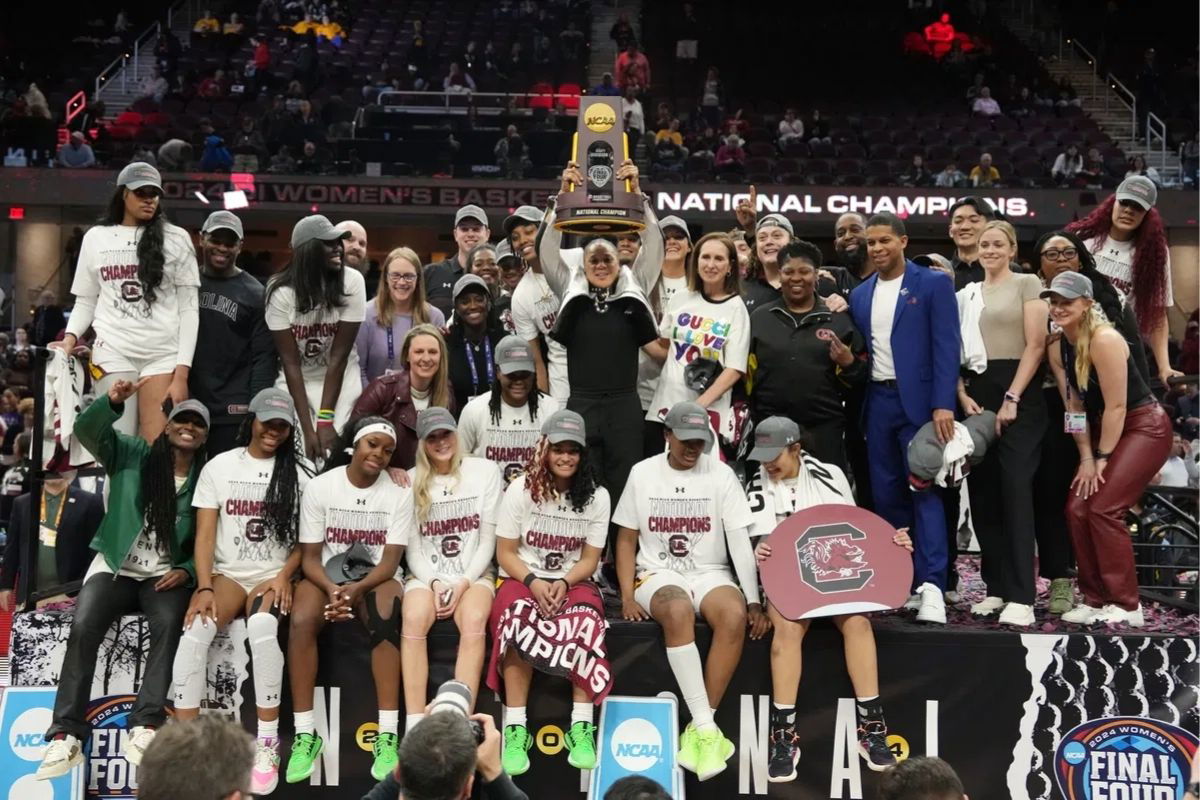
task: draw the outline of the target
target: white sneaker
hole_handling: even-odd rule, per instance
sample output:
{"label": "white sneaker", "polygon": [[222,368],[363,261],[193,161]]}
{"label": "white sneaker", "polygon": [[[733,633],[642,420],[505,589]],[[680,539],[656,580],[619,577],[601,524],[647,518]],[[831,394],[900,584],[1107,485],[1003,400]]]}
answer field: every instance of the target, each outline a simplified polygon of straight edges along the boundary
{"label": "white sneaker", "polygon": [[921,604],[921,595],[918,593],[913,593],[905,602],[902,607],[905,610],[917,610]]}
{"label": "white sneaker", "polygon": [[948,590],[943,593],[944,601],[948,604],[957,604],[961,599],[959,592],[955,590]]}
{"label": "white sneaker", "polygon": [[941,589],[930,583],[926,582],[919,587],[920,603],[916,619],[922,622],[945,624],[946,620],[945,604]]}
{"label": "white sneaker", "polygon": [[126,743],[124,755],[127,761],[134,766],[140,766],[146,749],[154,739],[156,732],[154,728],[142,726],[134,726]]}
{"label": "white sneaker", "polygon": [[1029,605],[1011,602],[1004,607],[999,616],[998,621],[1000,624],[1016,626],[1027,627],[1035,623],[1035,617],[1033,607]]}
{"label": "white sneaker", "polygon": [[1101,609],[1089,606],[1081,603],[1070,610],[1062,614],[1060,618],[1063,622],[1074,624],[1086,625],[1091,623],[1094,617],[1101,612]]}
{"label": "white sneaker", "polygon": [[1107,604],[1091,617],[1090,624],[1096,624],[1124,625],[1131,627],[1141,627],[1145,624],[1143,614],[1140,605],[1133,611],[1127,611],[1113,604]]}
{"label": "white sneaker", "polygon": [[65,775],[74,767],[84,762],[80,741],[72,735],[67,735],[62,738],[53,739],[48,745],[40,765],[37,769],[35,776],[37,780],[47,780]]}
{"label": "white sneaker", "polygon": [[1002,598],[994,596],[986,596],[982,601],[972,604],[970,608],[970,614],[978,616],[989,616],[1004,608],[1005,602]]}

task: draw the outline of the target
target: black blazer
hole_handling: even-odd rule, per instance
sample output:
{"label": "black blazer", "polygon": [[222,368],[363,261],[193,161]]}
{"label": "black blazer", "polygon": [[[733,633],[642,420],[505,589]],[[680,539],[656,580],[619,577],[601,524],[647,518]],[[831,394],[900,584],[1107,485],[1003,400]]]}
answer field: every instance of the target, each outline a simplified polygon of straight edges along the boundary
{"label": "black blazer", "polygon": [[[57,571],[60,584],[82,579],[95,555],[90,547],[104,514],[103,502],[99,495],[70,486],[60,521],[56,550]],[[31,547],[36,552],[38,531],[30,532],[30,493],[15,498],[0,573],[0,590],[12,590],[20,573],[17,597],[26,597],[28,590],[28,576],[21,571],[21,566],[32,562]]]}

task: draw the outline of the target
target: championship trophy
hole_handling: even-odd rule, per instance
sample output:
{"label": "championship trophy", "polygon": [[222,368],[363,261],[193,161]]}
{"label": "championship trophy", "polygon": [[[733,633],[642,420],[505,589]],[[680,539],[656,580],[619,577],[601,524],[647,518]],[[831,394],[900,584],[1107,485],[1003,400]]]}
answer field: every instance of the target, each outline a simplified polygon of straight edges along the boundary
{"label": "championship trophy", "polygon": [[642,195],[631,192],[630,181],[617,181],[614,175],[619,164],[629,157],[629,146],[619,111],[621,98],[603,97],[582,97],[576,133],[573,138],[571,160],[578,164],[584,177],[584,185],[573,186],[558,198],[555,227],[562,232],[610,235],[641,231],[645,226]]}

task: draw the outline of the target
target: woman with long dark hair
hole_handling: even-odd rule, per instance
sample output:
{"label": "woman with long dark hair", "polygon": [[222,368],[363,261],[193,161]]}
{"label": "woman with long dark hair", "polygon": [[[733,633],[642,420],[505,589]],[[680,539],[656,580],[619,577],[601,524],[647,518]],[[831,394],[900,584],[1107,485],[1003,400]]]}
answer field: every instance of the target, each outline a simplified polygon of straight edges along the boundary
{"label": "woman with long dark hair", "polygon": [[1125,178],[1114,193],[1083,219],[1069,224],[1066,229],[1082,239],[1087,250],[1093,255],[1098,271],[1106,276],[1125,302],[1134,307],[1141,335],[1149,341],[1156,364],[1156,375],[1165,384],[1168,379],[1183,374],[1171,368],[1168,353],[1168,329],[1167,312],[1174,304],[1169,250],[1161,217],[1156,208],[1157,188],[1145,175]]}
{"label": "woman with long dark hair", "polygon": [[[594,707],[606,695],[611,682],[601,633],[600,638],[569,638],[583,655],[572,664],[554,663],[538,657],[521,631],[566,612],[592,621],[603,630],[604,605],[593,578],[606,542],[611,502],[589,458],[584,419],[573,411],[561,410],[545,418],[533,457],[526,463],[524,475],[510,483],[502,500],[496,533],[497,559],[503,580],[493,603],[489,626],[493,635],[493,647],[486,678],[487,686],[502,694],[504,707],[502,765],[509,775],[519,775],[529,769],[528,751],[532,743],[526,712],[533,670],[568,678],[572,684],[572,711],[565,738],[569,764],[579,769],[591,769],[596,765]],[[572,629],[578,633],[586,627],[581,624]]]}
{"label": "woman with long dark hair", "polygon": [[364,387],[372,380],[382,375],[402,370],[404,365],[397,361],[400,345],[410,329],[418,325],[431,324],[438,328],[444,327],[446,321],[441,311],[428,303],[425,282],[420,259],[410,247],[397,247],[388,253],[381,269],[380,280],[374,302],[367,307],[364,321],[356,337],[355,348],[360,365],[361,381]]}
{"label": "woman with long dark hair", "polygon": [[209,425],[208,409],[197,400],[185,400],[173,407],[161,434],[152,443],[114,430],[127,402],[152,381],[145,376],[136,383],[118,379],[76,419],[75,435],[106,469],[110,490],[107,511],[91,544],[97,553],[83,580],[61,670],[52,723],[46,737],[50,743],[36,774],[40,780],[58,777],[84,761],[83,744],[92,729],[86,716],[98,651],[112,623],[122,615],[142,612],[150,628],[150,645],[137,698],[128,723],[131,728],[124,755],[134,766],[141,763],[143,753],[166,718],[164,703],[171,684],[173,661],[194,578],[192,497],[203,462],[203,451]]}
{"label": "woman with long dark hair", "polygon": [[266,320],[280,354],[282,370],[275,385],[289,392],[295,405],[306,456],[313,461],[327,458],[362,389],[355,339],[366,313],[365,281],[360,271],[344,267],[342,240],[351,235],[350,231],[337,229],[322,214],[303,218],[294,226],[291,238],[292,262],[269,281],[266,291]]}
{"label": "woman with long dark hair", "polygon": [[291,610],[293,578],[301,565],[297,537],[300,495],[308,476],[297,463],[293,423],[296,411],[289,395],[278,388],[261,390],[249,403],[249,413],[238,434],[239,446],[213,457],[201,471],[193,501],[196,512],[195,558],[197,585],[184,620],[184,632],[174,660],[174,707],[177,721],[197,718],[206,685],[207,655],[217,631],[244,616],[252,663],[258,726],[252,788],[254,795],[268,795],[277,787],[279,760],[278,718],[285,660],[278,641],[279,615],[287,616]]}
{"label": "woman with long dark hair", "polygon": [[141,435],[148,443],[157,439],[166,422],[165,400],[174,406],[188,397],[188,379],[197,338],[199,269],[189,233],[168,221],[161,201],[163,192],[158,170],[138,161],[125,167],[118,176],[116,189],[99,224],[84,234],[72,289],[76,301],[62,342],[51,344],[70,353],[90,327],[96,329],[91,361],[104,375],[97,383],[97,394],[103,394],[118,381],[145,381],[135,403],[127,404],[117,427],[122,433]]}
{"label": "woman with long dark hair", "polygon": [[1082,274],[1062,271],[1041,295],[1050,301],[1050,318],[1063,330],[1057,346],[1049,347],[1050,363],[1066,407],[1063,428],[1075,438],[1080,462],[1071,484],[1066,510],[1067,524],[1076,557],[1081,603],[1062,615],[1062,621],[1081,624],[1122,624],[1137,628],[1145,624],[1140,604],[1132,543],[1124,518],[1162,466],[1172,447],[1171,423],[1130,360],[1128,345],[1119,332],[1096,312],[1092,283]]}

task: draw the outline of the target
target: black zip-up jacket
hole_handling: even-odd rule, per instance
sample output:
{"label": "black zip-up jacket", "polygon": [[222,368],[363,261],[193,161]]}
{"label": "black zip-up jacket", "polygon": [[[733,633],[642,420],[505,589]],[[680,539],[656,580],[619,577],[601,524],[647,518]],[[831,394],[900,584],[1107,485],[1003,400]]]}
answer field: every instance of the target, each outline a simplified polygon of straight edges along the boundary
{"label": "black zip-up jacket", "polygon": [[423,276],[425,281],[427,300],[430,304],[442,311],[446,321],[450,320],[454,309],[453,294],[453,288],[458,279],[464,275],[466,270],[460,265],[457,252],[445,260],[428,264],[423,267]]}
{"label": "black zip-up jacket", "polygon": [[[790,313],[781,299],[760,308],[751,315],[751,338],[752,390],[750,396],[752,417],[756,422],[772,415],[786,416],[802,425],[822,424],[845,419],[844,400],[851,388],[866,383],[869,369],[864,339],[846,313],[832,313],[828,324],[799,323],[804,316]],[[856,359],[849,367],[841,368],[829,356],[829,340],[818,334],[819,330],[830,330],[850,348]],[[812,312],[829,312],[823,302],[817,297]]]}
{"label": "black zip-up jacket", "polygon": [[189,393],[208,407],[214,423],[234,421],[245,413],[247,405],[256,393],[274,384],[278,373],[277,351],[264,317],[264,285],[244,270],[228,278],[220,278],[202,273],[199,295],[199,331],[189,379]]}

